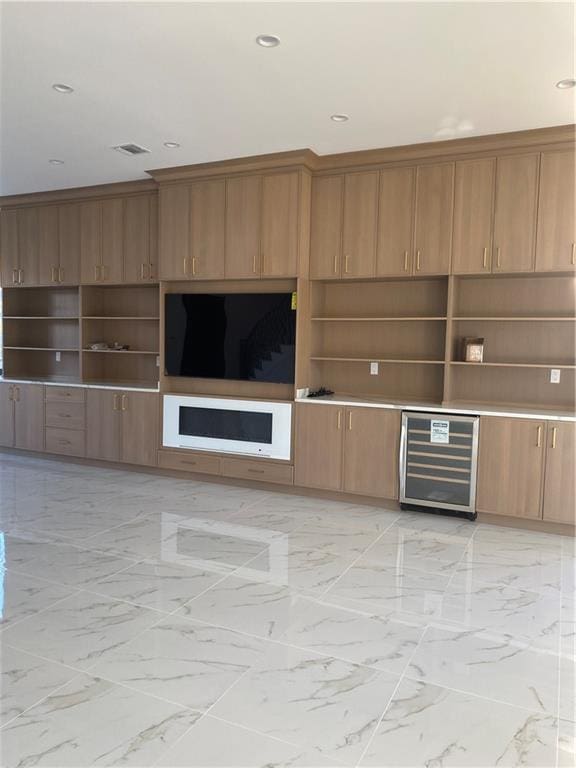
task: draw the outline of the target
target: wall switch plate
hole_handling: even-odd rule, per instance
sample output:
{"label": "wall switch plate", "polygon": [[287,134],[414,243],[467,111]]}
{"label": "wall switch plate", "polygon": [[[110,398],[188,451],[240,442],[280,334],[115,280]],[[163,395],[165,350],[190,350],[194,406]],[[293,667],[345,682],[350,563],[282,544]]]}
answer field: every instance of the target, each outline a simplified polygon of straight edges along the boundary
{"label": "wall switch plate", "polygon": [[556,384],[560,383],[561,370],[559,369],[551,369],[550,372],[550,383],[552,383]]}
{"label": "wall switch plate", "polygon": [[371,362],[370,365],[370,375],[378,375],[379,371],[379,363],[377,362]]}
{"label": "wall switch plate", "polygon": [[55,354],[56,363],[57,362],[61,362],[61,352],[59,351],[58,350]]}
{"label": "wall switch plate", "polygon": [[296,398],[299,399],[307,397],[310,391],[308,387],[304,388],[301,388],[296,390]]}

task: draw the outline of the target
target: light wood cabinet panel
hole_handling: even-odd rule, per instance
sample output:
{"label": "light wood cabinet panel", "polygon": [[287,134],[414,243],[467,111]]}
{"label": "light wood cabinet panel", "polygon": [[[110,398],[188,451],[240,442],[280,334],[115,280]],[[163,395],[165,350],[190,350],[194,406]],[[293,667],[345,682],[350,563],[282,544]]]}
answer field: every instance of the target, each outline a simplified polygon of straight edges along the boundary
{"label": "light wood cabinet panel", "polygon": [[18,256],[18,214],[16,210],[0,210],[0,270],[2,286],[5,287],[11,286],[17,283],[17,271],[19,263]]}
{"label": "light wood cabinet panel", "polygon": [[398,467],[400,424],[400,413],[370,408],[354,408],[346,410],[345,421],[344,467],[344,480],[343,487],[345,491],[393,499],[398,498]]}
{"label": "light wood cabinet panel", "polygon": [[479,274],[491,271],[492,224],[494,203],[495,159],[481,159],[476,160],[457,162],[455,171],[454,216],[454,227],[452,261],[452,274]]}
{"label": "light wood cabinet panel", "polygon": [[396,168],[381,171],[380,177],[376,276],[394,276],[411,274],[413,267],[414,190],[415,172],[413,168]]}
{"label": "light wood cabinet panel", "polygon": [[576,157],[574,151],[543,153],[541,159],[536,255],[536,271],[576,270],[576,232],[575,211],[576,207],[575,190]]}
{"label": "light wood cabinet panel", "polygon": [[153,208],[154,202],[152,196],[146,196],[127,197],[124,203],[124,282],[129,283],[146,282],[154,278],[155,270],[154,266],[155,258],[153,215]]}
{"label": "light wood cabinet panel", "polygon": [[342,481],[343,435],[344,421],[344,409],[337,405],[296,405],[295,444],[295,484],[305,487],[313,487],[336,490],[341,489]]}
{"label": "light wood cabinet panel", "polygon": [[42,451],[44,447],[44,387],[39,384],[19,384],[14,387],[15,413],[15,433],[14,444],[16,448],[34,451]]}
{"label": "light wood cabinet panel", "polygon": [[15,435],[15,419],[13,393],[15,386],[7,383],[0,383],[0,445],[4,447],[13,447]]}
{"label": "light wood cabinet panel", "polygon": [[576,465],[576,424],[563,422],[548,422],[548,428],[543,509],[543,518],[546,520],[576,525],[576,489],[575,485]]}
{"label": "light wood cabinet panel", "polygon": [[312,179],[311,223],[310,277],[322,279],[339,277],[341,266],[344,187],[344,181],[342,176],[329,176]]}
{"label": "light wood cabinet panel", "polygon": [[246,479],[251,479],[263,482],[285,484],[291,485],[293,482],[293,467],[285,464],[277,464],[223,457],[221,461],[221,474],[224,476]]}
{"label": "light wood cabinet panel", "polygon": [[416,214],[414,243],[415,255],[414,274],[448,274],[450,270],[452,233],[453,205],[454,163],[418,166],[416,181]]}
{"label": "light wood cabinet panel", "polygon": [[45,431],[45,448],[48,453],[53,453],[79,457],[84,457],[85,453],[85,431],[51,427],[47,427]]}
{"label": "light wood cabinet panel", "polygon": [[535,420],[524,420],[516,418],[492,417],[481,417],[476,506],[478,511],[518,517],[537,519],[541,518],[541,501],[546,433],[546,423]]}
{"label": "light wood cabinet panel", "polygon": [[226,183],[222,180],[197,182],[190,186],[190,203],[191,207],[190,218],[190,264],[189,269],[192,276],[197,277],[218,279],[224,277],[225,271],[225,222],[226,200]]}
{"label": "light wood cabinet panel", "polygon": [[158,272],[160,280],[174,280],[187,278],[190,247],[190,197],[189,186],[179,185],[159,189],[159,259]]}
{"label": "light wood cabinet panel", "polygon": [[123,279],[124,237],[124,199],[111,199],[102,201],[102,228],[101,241],[102,245],[101,260],[101,281],[109,283],[121,283]]}
{"label": "light wood cabinet panel", "polygon": [[343,240],[343,254],[342,277],[373,277],[375,272],[376,240],[376,232],[378,209],[378,181],[379,177],[376,171],[366,173],[350,174],[345,177],[344,204]]}
{"label": "light wood cabinet panel", "polygon": [[216,475],[220,474],[220,457],[207,454],[182,453],[175,451],[160,450],[158,453],[158,464],[162,468]]}
{"label": "light wood cabinet panel", "polygon": [[58,270],[60,266],[59,243],[59,215],[57,206],[43,206],[38,209],[38,280],[40,284],[48,285],[58,283],[59,279]]}
{"label": "light wood cabinet panel", "polygon": [[58,205],[59,265],[59,282],[63,284],[78,285],[80,281],[80,258],[81,254],[80,235],[80,205],[76,204]]}
{"label": "light wood cabinet panel", "polygon": [[534,154],[498,158],[496,169],[496,181],[492,272],[504,272],[533,271],[535,243],[537,191],[539,156]]}
{"label": "light wood cabinet panel", "polygon": [[112,390],[88,389],[87,394],[86,425],[86,454],[88,458],[99,459],[111,461],[119,461],[121,457],[121,412],[120,408],[121,392]]}
{"label": "light wood cabinet panel", "polygon": [[153,393],[133,392],[124,392],[120,394],[121,402],[122,426],[122,460],[131,464],[157,466],[158,442],[158,432],[159,396]]}
{"label": "light wood cabinet panel", "polygon": [[261,179],[258,175],[228,179],[226,183],[226,241],[225,272],[226,278],[247,278],[259,276],[261,268],[260,251],[260,219]]}
{"label": "light wood cabinet panel", "polygon": [[298,272],[299,176],[298,172],[267,175],[262,178],[262,211],[261,234],[262,275],[268,277],[296,276]]}
{"label": "light wood cabinet panel", "polygon": [[22,285],[38,285],[38,208],[26,208],[18,211],[18,243],[19,283]]}
{"label": "light wood cabinet panel", "polygon": [[95,201],[80,204],[80,276],[82,284],[98,282],[100,278],[101,260],[101,247],[102,214],[100,203]]}

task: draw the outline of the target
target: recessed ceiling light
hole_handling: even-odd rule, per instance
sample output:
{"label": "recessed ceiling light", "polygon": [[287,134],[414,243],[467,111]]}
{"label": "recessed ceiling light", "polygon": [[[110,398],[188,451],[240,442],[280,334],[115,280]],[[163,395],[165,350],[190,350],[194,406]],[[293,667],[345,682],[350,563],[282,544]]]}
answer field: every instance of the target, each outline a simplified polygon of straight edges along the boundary
{"label": "recessed ceiling light", "polygon": [[56,83],[52,85],[52,88],[59,93],[66,94],[70,94],[74,92],[74,89],[70,86],[66,84],[60,83]]}
{"label": "recessed ceiling light", "polygon": [[54,165],[63,165],[64,163],[64,161],[59,159],[49,159],[49,164]]}
{"label": "recessed ceiling light", "polygon": [[556,83],[556,87],[559,89],[568,89],[572,88],[576,86],[576,79],[572,78],[566,78]]}
{"label": "recessed ceiling light", "polygon": [[280,43],[280,38],[274,35],[262,34],[264,35],[258,35],[256,39],[256,43],[262,47],[268,48],[277,47]]}
{"label": "recessed ceiling light", "polygon": [[331,116],[331,120],[338,123],[342,123],[348,121],[350,117],[346,114],[341,113],[337,113],[332,115]]}
{"label": "recessed ceiling light", "polygon": [[164,142],[164,144],[166,148],[172,149],[179,148],[180,146],[180,144],[176,142],[170,141]]}

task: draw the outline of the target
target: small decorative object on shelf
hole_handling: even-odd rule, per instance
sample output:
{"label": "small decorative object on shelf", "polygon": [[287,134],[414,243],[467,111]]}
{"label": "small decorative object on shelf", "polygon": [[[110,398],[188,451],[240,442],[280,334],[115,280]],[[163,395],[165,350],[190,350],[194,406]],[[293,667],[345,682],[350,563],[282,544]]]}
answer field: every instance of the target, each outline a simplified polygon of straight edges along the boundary
{"label": "small decorative object on shelf", "polygon": [[484,338],[478,337],[465,337],[463,340],[463,358],[465,362],[474,362],[479,363],[483,362]]}
{"label": "small decorative object on shelf", "polygon": [[88,349],[95,351],[105,350],[108,349],[108,343],[104,342],[96,342],[89,345]]}
{"label": "small decorative object on shelf", "polygon": [[307,396],[309,398],[313,398],[333,395],[335,393],[331,390],[327,389],[323,387],[318,388],[320,389],[310,391]]}
{"label": "small decorative object on shelf", "polygon": [[129,345],[123,345],[117,342],[110,344],[106,342],[96,342],[91,344],[86,348],[92,351],[126,351],[130,349]]}

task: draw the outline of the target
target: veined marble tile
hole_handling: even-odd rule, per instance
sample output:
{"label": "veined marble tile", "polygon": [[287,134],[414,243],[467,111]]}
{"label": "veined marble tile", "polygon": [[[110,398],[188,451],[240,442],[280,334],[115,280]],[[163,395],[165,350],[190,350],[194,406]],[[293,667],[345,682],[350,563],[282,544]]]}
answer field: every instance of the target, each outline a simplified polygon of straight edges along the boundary
{"label": "veined marble tile", "polygon": [[424,632],[424,625],[411,623],[394,617],[384,618],[314,600],[300,598],[303,610],[278,639],[283,642],[316,652],[332,656],[355,663],[373,667],[395,674],[403,673]]}
{"label": "veined marble tile", "polygon": [[[0,647],[0,726],[5,724],[33,705],[39,702],[58,688],[79,674],[77,671],[54,662],[50,662],[2,643]],[[0,732],[0,745],[2,741],[2,736]]]}
{"label": "veined marble tile", "polygon": [[402,511],[393,525],[409,532],[419,532],[431,534],[445,533],[455,538],[461,538],[463,542],[471,539],[477,530],[477,524],[459,517],[446,516],[433,513],[423,512],[416,512]]}
{"label": "veined marble tile", "polygon": [[526,710],[452,691],[437,686],[404,679],[398,688],[361,762],[361,766],[395,767],[400,766],[444,766],[485,768],[489,766],[532,766],[553,768],[555,764],[557,723],[553,716],[542,713],[533,713]]}
{"label": "veined marble tile", "polygon": [[544,712],[556,716],[558,708],[558,654],[544,649],[537,649],[526,643],[507,636],[488,632],[468,631],[458,631],[429,627],[419,645],[406,672],[407,676],[413,678],[525,708],[538,712]]}
{"label": "veined marble tile", "polygon": [[443,596],[450,578],[447,574],[425,572],[406,568],[401,565],[391,566],[387,564],[380,566],[363,557],[351,567],[326,594],[326,600],[339,604],[356,606],[368,612],[383,616],[396,613],[404,613],[424,617],[434,617],[440,613]]}
{"label": "veined marble tile", "polygon": [[476,579],[473,573],[459,574],[450,582],[443,600],[441,618],[465,628],[485,629],[500,634],[505,634],[525,641],[536,647],[548,649],[554,653],[558,652],[560,633],[560,595],[556,593],[541,594],[494,584],[485,584]]}
{"label": "veined marble tile", "polygon": [[[560,559],[553,559],[547,562],[542,562],[536,559],[525,558],[525,562],[504,562],[488,553],[480,556],[476,550],[472,550],[469,557],[467,554],[457,567],[456,572],[464,576],[471,576],[480,582],[496,584],[522,590],[543,593],[560,594],[562,564]],[[520,555],[516,559],[521,560]]]}
{"label": "veined marble tile", "polygon": [[73,594],[74,590],[23,574],[11,571],[6,571],[0,568],[0,632],[9,626],[50,606],[62,599]]}
{"label": "veined marble tile", "polygon": [[160,613],[102,596],[81,591],[2,631],[2,641],[21,649],[76,668],[86,670],[95,664],[105,651],[117,648],[160,619]]}
{"label": "veined marble tile", "polygon": [[4,727],[0,733],[0,762],[6,766],[46,766],[78,768],[82,766],[152,766],[172,744],[201,716],[175,705],[152,698],[112,683],[83,674]]}
{"label": "veined marble tile", "polygon": [[202,595],[188,603],[178,613],[195,619],[267,638],[277,638],[304,608],[295,593],[283,586],[265,582],[254,582],[229,576]]}
{"label": "veined marble tile", "polygon": [[291,533],[287,535],[291,548],[295,551],[306,549],[312,549],[324,552],[335,554],[352,559],[356,558],[367,550],[378,538],[381,534],[376,531],[369,530],[365,531],[358,528],[351,529],[335,522],[307,522]]}
{"label": "veined marble tile", "polygon": [[334,766],[334,761],[326,761],[314,752],[308,752],[298,747],[214,718],[206,715],[173,746],[156,765],[168,768],[254,768],[305,768]]}
{"label": "veined marble tile", "polygon": [[220,574],[181,566],[175,566],[168,563],[158,563],[140,562],[125,570],[97,582],[90,587],[92,591],[104,594],[110,597],[168,613],[175,611],[223,578]]}
{"label": "veined marble tile", "polygon": [[261,641],[228,630],[202,624],[183,618],[174,616],[166,619],[135,638],[133,642],[110,653],[93,669],[94,673],[127,685],[133,688],[194,709],[205,711],[237,680],[261,658],[263,645]]}
{"label": "veined marble tile", "polygon": [[304,749],[316,749],[325,759],[355,766],[366,746],[395,688],[399,678],[390,674],[306,651],[276,645],[269,647],[266,657],[217,702],[210,714],[262,732],[267,735],[296,744]]}
{"label": "veined marble tile", "polygon": [[576,722],[569,720],[560,720],[558,732],[558,755],[557,764],[558,768],[573,768],[576,763]]}
{"label": "veined marble tile", "polygon": [[483,524],[476,527],[473,543],[476,548],[481,547],[508,562],[516,556],[521,560],[527,556],[543,560],[550,557],[557,558],[562,553],[566,537],[560,535],[524,530],[516,528],[511,528]]}
{"label": "veined marble tile", "polygon": [[235,513],[229,517],[230,521],[237,525],[244,525],[254,528],[260,528],[275,533],[290,533],[302,525],[302,521],[297,515],[292,515],[288,512],[276,511],[270,510],[265,506],[257,505]]}

